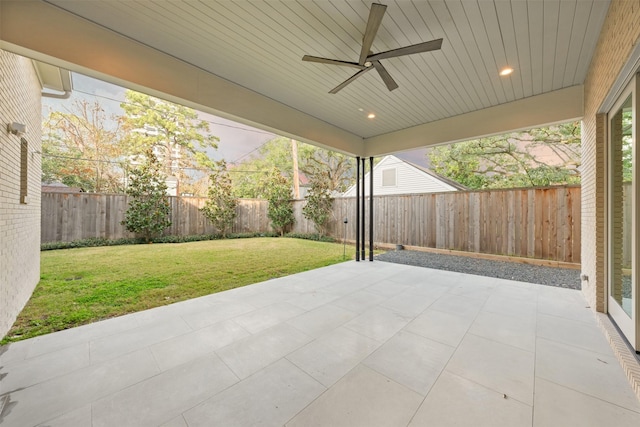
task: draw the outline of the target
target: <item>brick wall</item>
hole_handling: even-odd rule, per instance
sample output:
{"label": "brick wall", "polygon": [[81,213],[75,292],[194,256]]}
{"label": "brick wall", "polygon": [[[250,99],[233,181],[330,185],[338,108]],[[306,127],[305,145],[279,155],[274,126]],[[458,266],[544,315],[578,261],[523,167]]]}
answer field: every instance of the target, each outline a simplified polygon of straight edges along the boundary
{"label": "brick wall", "polygon": [[[40,85],[31,60],[0,50],[0,338],[5,335],[28,300],[40,276],[40,187],[41,155],[32,152],[41,150],[41,108]],[[7,133],[7,123],[16,122],[25,124],[28,130],[23,137],[28,143],[27,191],[28,195],[27,204],[20,202],[21,150],[21,137]]]}
{"label": "brick wall", "polygon": [[606,291],[605,284],[606,224],[605,220],[606,202],[605,186],[606,168],[606,114],[598,114],[605,98],[609,93],[615,81],[630,55],[634,45],[640,36],[640,0],[612,0],[598,42],[585,82],[584,102],[585,106],[582,134],[582,271],[589,276],[589,281],[583,281],[583,291],[593,307],[598,311],[604,311]]}

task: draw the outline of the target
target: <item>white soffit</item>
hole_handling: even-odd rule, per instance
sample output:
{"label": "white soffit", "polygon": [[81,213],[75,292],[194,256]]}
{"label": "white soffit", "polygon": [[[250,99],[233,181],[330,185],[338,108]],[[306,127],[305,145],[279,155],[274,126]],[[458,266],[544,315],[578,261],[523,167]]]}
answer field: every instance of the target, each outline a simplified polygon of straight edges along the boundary
{"label": "white soffit", "polygon": [[[389,6],[371,50],[378,52],[443,37],[442,50],[381,61],[401,87],[390,93],[375,72],[368,73],[335,95],[326,93],[354,72],[349,68],[300,61],[304,54],[356,61],[370,8],[371,1],[272,1],[108,1],[13,1],[3,0],[0,34],[6,48],[41,53],[121,81],[132,81],[135,87],[163,93],[255,125],[354,154],[390,152],[388,144],[398,144],[406,149],[427,145],[430,141],[411,138],[411,142],[390,140],[383,135],[408,136],[431,123],[450,123],[460,128],[463,124],[449,119],[504,105],[582,85],[585,77],[610,1],[582,0],[379,1]],[[202,83],[228,89],[221,94],[237,99],[213,100],[203,96]],[[581,98],[556,117],[533,125],[539,125],[573,116]],[[512,75],[503,79],[497,72],[507,65],[516,69]],[[375,121],[365,118],[370,111],[376,114]],[[504,131],[513,128],[505,118]],[[63,23],[45,23],[48,17]],[[497,129],[501,118],[492,117]],[[184,80],[167,83],[166,79]],[[253,107],[238,104],[255,103]]]}

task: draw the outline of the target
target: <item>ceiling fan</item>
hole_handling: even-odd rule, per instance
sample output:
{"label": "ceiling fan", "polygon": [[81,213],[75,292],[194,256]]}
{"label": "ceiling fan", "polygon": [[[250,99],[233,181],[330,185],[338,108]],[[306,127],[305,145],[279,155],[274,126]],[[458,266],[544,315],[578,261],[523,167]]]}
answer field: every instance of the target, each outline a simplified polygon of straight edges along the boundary
{"label": "ceiling fan", "polygon": [[386,10],[387,6],[381,4],[373,3],[370,12],[362,44],[360,56],[358,62],[345,61],[306,55],[301,59],[304,61],[352,67],[360,70],[336,87],[328,93],[335,94],[362,75],[374,68],[378,73],[386,85],[389,91],[396,89],[398,85],[379,60],[438,50],[442,47],[442,38],[374,54],[370,50]]}

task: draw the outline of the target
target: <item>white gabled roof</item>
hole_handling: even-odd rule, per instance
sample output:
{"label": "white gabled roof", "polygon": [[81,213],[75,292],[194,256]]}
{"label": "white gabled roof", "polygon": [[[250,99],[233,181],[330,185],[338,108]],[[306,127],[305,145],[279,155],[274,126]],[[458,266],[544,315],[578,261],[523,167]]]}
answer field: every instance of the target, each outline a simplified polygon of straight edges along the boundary
{"label": "white gabled roof", "polygon": [[[387,155],[373,168],[374,188],[374,195],[407,194],[444,192],[464,190],[464,187],[427,169],[418,166],[392,155]],[[382,186],[382,171],[395,169],[396,175],[396,186]],[[343,197],[354,197],[357,193],[354,185],[343,194]],[[367,196],[369,193],[369,172],[365,176],[365,189]]]}

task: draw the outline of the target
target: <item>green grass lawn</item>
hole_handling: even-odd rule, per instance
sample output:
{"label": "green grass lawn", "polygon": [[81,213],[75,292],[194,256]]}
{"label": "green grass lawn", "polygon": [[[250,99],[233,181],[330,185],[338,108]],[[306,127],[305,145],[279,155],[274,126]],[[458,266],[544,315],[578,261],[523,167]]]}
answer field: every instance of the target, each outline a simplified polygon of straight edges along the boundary
{"label": "green grass lawn", "polygon": [[41,252],[41,279],[28,303],[0,345],[113,317],[242,286],[270,279],[337,263],[343,261],[343,245],[288,238],[252,238],[173,244],[159,244],[82,248]]}

